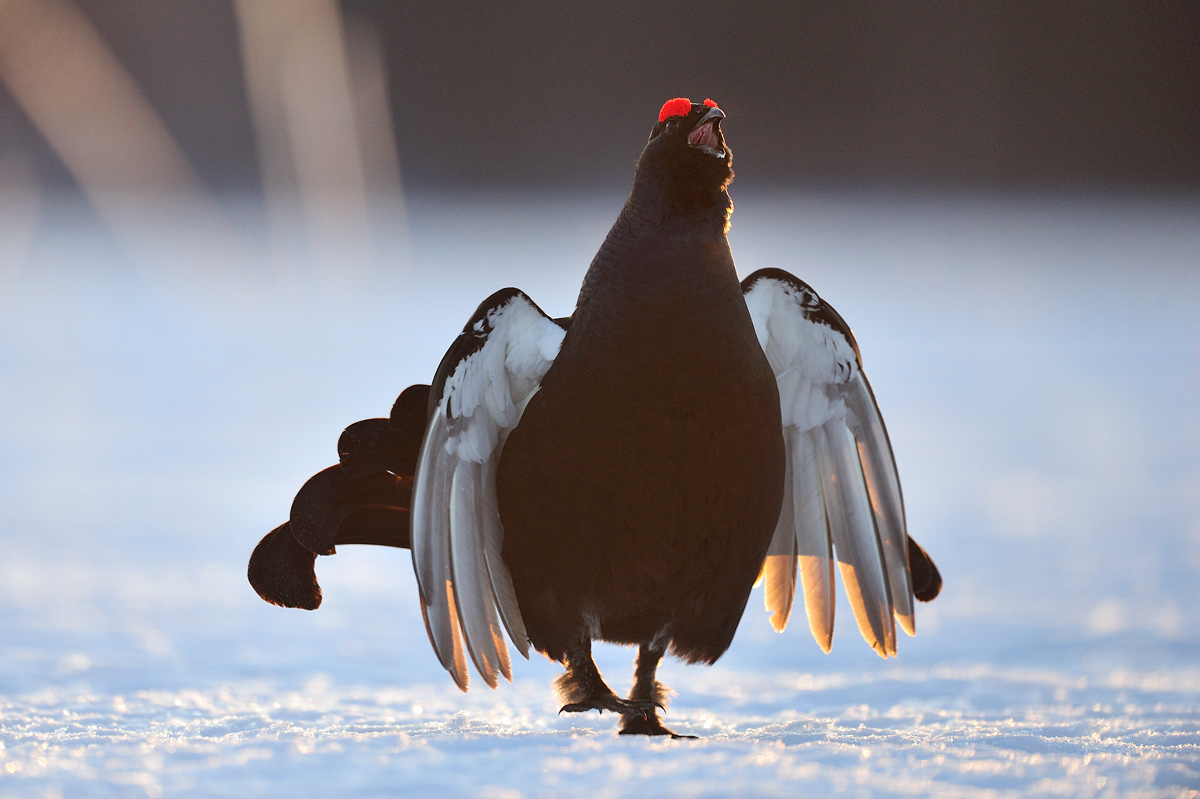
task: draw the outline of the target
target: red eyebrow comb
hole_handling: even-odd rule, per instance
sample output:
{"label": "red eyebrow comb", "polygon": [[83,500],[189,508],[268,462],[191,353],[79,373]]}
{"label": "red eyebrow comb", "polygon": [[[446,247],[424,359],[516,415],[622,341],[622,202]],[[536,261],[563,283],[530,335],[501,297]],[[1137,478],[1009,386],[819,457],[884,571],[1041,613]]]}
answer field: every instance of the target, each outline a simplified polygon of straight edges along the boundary
{"label": "red eyebrow comb", "polygon": [[688,98],[678,97],[667,101],[662,107],[658,118],[660,123],[673,116],[686,116],[691,111],[691,102]]}

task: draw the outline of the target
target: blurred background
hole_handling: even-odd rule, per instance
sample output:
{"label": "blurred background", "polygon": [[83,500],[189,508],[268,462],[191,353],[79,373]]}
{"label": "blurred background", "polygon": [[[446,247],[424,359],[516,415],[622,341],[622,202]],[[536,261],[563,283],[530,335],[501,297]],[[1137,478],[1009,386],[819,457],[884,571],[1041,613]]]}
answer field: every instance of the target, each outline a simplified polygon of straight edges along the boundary
{"label": "blurred background", "polygon": [[[897,452],[912,533],[940,563],[947,585],[895,662],[875,660],[841,612],[833,655],[821,656],[801,624],[774,636],[754,595],[733,649],[712,671],[667,665],[664,680],[683,691],[671,714],[676,726],[715,727],[753,749],[790,723],[818,760],[839,740],[875,747],[875,759],[821,762],[833,782],[866,773],[924,795],[1000,792],[1144,785],[1194,791],[1200,680],[1200,208],[1200,3],[1180,2],[443,3],[372,0],[0,0],[0,708],[0,757],[49,796],[77,794],[95,776],[154,796],[201,781],[211,795],[242,795],[248,758],[267,789],[335,780],[334,759],[374,776],[386,759],[466,792],[476,778],[423,768],[431,757],[362,745],[298,768],[305,745],[407,729],[454,753],[454,727],[435,727],[463,707],[502,731],[608,729],[609,719],[553,719],[549,663],[521,664],[516,687],[459,697],[426,644],[407,553],[353,547],[317,563],[326,603],[315,615],[266,606],[245,583],[244,565],[257,539],[286,519],[292,496],[307,477],[335,461],[337,435],[351,421],[386,414],[401,388],[428,378],[478,301],[507,284],[522,287],[552,316],[569,313],[585,269],[623,203],[637,158],[663,101],[680,95],[720,102],[737,175],[731,245],[741,273],[781,266],[812,284],[853,326]],[[555,743],[496,766],[533,789],[560,765]],[[749,780],[739,756],[708,761],[708,778]],[[602,668],[622,675],[629,652],[601,653]],[[888,732],[862,732],[863,717],[899,735],[891,762]],[[1118,742],[1092,760],[1094,733]],[[178,757],[151,752],[169,733]]]}
{"label": "blurred background", "polygon": [[[262,195],[321,167],[324,180],[369,185],[395,179],[397,142],[411,188],[580,187],[624,185],[630,162],[665,96],[710,94],[729,107],[738,129],[737,156],[748,183],[1001,187],[1190,187],[1200,179],[1200,11],[1193,2],[925,3],[608,3],[587,7],[547,2],[461,3],[306,0],[200,0],[188,4],[105,0],[6,2],[0,139],[6,158],[23,162],[46,190],[91,189],[91,173],[113,168],[121,145],[93,141],[100,132],[120,135],[144,163],[154,147],[170,148],[178,173],[188,167],[210,192]],[[155,175],[124,175],[126,188],[156,188]],[[70,132],[93,143],[71,146]]]}
{"label": "blurred background", "polygon": [[13,230],[5,254],[9,273],[28,256],[21,244],[68,212],[93,216],[127,247],[154,230],[136,196],[190,203],[188,219],[205,237],[271,234],[277,246],[360,247],[371,231],[393,232],[403,221],[403,196],[444,192],[622,190],[661,101],[679,95],[714,96],[728,112],[741,192],[781,187],[988,190],[1193,191],[1200,183],[1200,10],[1194,2],[928,3],[611,3],[583,5],[540,2],[451,4],[370,0],[202,0],[186,3],[115,0],[7,0],[0,35],[0,176]]}

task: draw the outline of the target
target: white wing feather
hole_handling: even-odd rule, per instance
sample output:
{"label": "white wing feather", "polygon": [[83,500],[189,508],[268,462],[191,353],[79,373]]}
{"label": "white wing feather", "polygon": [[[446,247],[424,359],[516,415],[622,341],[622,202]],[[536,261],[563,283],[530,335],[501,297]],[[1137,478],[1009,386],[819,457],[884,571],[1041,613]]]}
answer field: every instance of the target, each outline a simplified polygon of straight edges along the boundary
{"label": "white wing feather", "polygon": [[[891,448],[877,406],[850,339],[824,318],[820,299],[802,284],[771,276],[748,279],[745,298],[758,339],[777,378],[788,461],[784,504],[763,572],[766,589],[765,602],[775,629],[782,630],[788,618],[798,576],[804,593],[806,611],[813,636],[825,652],[831,647],[834,614],[833,567],[836,558],[846,593],[864,639],[883,657],[896,654],[896,621],[910,635],[915,632],[903,505]],[[790,552],[796,564],[786,563]]]}
{"label": "white wing feather", "polygon": [[496,495],[496,469],[506,436],[519,422],[522,412],[558,353],[565,332],[522,294],[514,293],[487,310],[466,333],[483,343],[452,366],[444,382],[425,435],[417,466],[412,513],[412,553],[427,629],[437,657],[464,692],[469,682],[464,648],[485,682],[494,689],[498,673],[511,681],[511,667],[504,632],[528,659],[529,643],[509,573],[501,558],[503,535]]}
{"label": "white wing feather", "polygon": [[772,614],[769,621],[777,632],[786,628],[795,594],[797,559],[795,521],[793,495],[792,464],[790,458],[787,464],[781,513],[762,570],[765,605]]}
{"label": "white wing feather", "polygon": [[792,466],[795,530],[800,577],[805,599],[806,612],[814,638],[826,654],[831,650],[835,607],[835,597],[833,589],[834,567],[832,544],[824,502],[814,434],[789,426],[787,442],[788,457]]}
{"label": "white wing feather", "polygon": [[915,623],[913,589],[908,565],[906,524],[901,490],[890,444],[873,394],[865,377],[860,370],[851,381],[846,399],[847,413],[846,422],[855,439],[882,548],[896,620],[908,635],[915,635]]}

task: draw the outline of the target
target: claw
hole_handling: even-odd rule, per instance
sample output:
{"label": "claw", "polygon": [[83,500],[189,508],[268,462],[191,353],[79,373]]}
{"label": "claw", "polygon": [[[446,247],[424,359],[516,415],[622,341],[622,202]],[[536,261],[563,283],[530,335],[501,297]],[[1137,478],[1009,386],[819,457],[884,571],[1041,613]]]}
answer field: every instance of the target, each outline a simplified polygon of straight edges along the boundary
{"label": "claw", "polygon": [[623,719],[619,735],[642,735],[655,736],[668,735],[673,739],[697,739],[695,735],[683,735],[675,732],[664,726],[656,716],[648,718],[627,717]]}
{"label": "claw", "polygon": [[655,707],[663,707],[656,702],[623,700],[612,694],[590,698],[586,701],[565,704],[558,711],[560,715],[564,712],[585,712],[591,710],[596,710],[602,714],[606,710],[617,713],[625,717],[639,716],[648,720],[655,716]]}

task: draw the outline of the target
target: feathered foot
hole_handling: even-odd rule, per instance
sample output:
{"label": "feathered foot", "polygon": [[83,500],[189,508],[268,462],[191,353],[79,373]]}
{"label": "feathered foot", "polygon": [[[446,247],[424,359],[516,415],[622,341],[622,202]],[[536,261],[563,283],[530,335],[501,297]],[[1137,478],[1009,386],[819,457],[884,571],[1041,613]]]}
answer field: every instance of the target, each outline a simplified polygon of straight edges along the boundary
{"label": "feathered foot", "polygon": [[564,702],[559,712],[585,712],[589,710],[610,711],[626,717],[649,718],[653,716],[658,703],[654,701],[626,700],[616,696],[603,680],[591,656],[591,641],[587,640],[568,651],[567,671],[557,679],[555,687],[559,696]]}
{"label": "feathered foot", "polygon": [[[665,651],[643,644],[640,648],[636,663],[634,684],[630,694],[630,702],[649,702],[656,708],[665,710],[665,702],[669,688],[656,680],[656,672]],[[668,735],[675,739],[695,739],[697,736],[679,734],[664,726],[656,709],[643,716],[623,715],[619,733],[623,735],[646,735],[651,736]]]}

